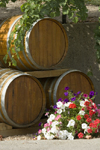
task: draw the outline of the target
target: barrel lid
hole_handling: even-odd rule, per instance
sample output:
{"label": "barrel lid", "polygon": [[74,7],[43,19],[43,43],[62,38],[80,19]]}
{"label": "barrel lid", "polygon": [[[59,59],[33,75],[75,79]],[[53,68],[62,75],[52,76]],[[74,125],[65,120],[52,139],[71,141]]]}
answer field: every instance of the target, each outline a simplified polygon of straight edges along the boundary
{"label": "barrel lid", "polygon": [[65,99],[67,97],[64,94],[64,92],[67,92],[63,89],[65,89],[65,87],[69,87],[71,89],[68,89],[74,92],[72,93],[78,93],[76,92],[80,91],[84,93],[89,94],[91,90],[92,91],[93,90],[94,92],[94,87],[92,82],[90,78],[84,73],[78,70],[70,70],[66,72],[61,75],[57,80],[55,84],[54,89],[53,95],[54,103],[56,103],[59,98]]}
{"label": "barrel lid", "polygon": [[68,40],[66,32],[64,28],[61,23],[60,23],[56,20],[49,18],[44,18],[34,23],[31,29],[27,32],[26,37],[26,42],[25,40],[26,48],[26,52],[32,63],[35,64],[36,67],[40,69],[47,69],[52,67],[60,63],[64,58],[67,52],[68,48]]}
{"label": "barrel lid", "polygon": [[26,127],[31,125],[38,121],[40,119],[44,112],[45,106],[45,96],[42,85],[40,83],[37,79],[29,75],[21,74],[16,74],[18,75],[14,75],[9,78],[8,79],[4,85],[1,97],[2,109],[4,115],[3,115],[6,120],[7,121],[12,125],[18,127]]}

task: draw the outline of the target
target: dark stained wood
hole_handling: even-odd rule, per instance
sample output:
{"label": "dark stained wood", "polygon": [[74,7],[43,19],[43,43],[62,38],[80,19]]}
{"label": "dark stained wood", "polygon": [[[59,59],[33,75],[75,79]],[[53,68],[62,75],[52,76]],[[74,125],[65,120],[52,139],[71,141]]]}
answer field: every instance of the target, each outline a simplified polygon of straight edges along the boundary
{"label": "dark stained wood", "polygon": [[69,70],[67,69],[58,69],[56,70],[55,68],[55,70],[41,71],[30,71],[24,72],[31,75],[37,78],[42,78],[51,77],[55,77],[59,76],[65,72]]}
{"label": "dark stained wood", "polygon": [[[52,105],[56,104],[53,102],[55,101],[57,102],[59,98],[66,99],[64,98],[68,98],[64,95],[64,92],[66,92],[65,87],[69,86],[67,87],[71,88],[69,89],[75,93],[78,93],[76,92],[80,91],[84,93],[88,94],[93,90],[94,92],[94,87],[92,82],[88,76],[82,72],[78,71],[71,70],[71,72],[67,71],[65,73],[58,77],[52,78],[47,79],[47,80],[44,85],[45,89],[46,97],[47,104],[46,107],[49,108],[50,108],[50,100]],[[51,89],[50,90],[51,84],[53,85]],[[56,99],[55,100],[54,95],[56,95]],[[56,88],[56,93],[54,89],[54,88]]]}
{"label": "dark stained wood", "polygon": [[90,81],[89,77],[86,75],[80,72],[73,72],[69,73],[64,76],[59,84],[57,91],[57,101],[60,97],[64,99],[67,97],[64,95],[65,90],[64,89],[67,85],[70,89],[71,90],[75,93],[78,93],[76,92],[80,91],[84,93],[89,94],[91,90],[95,90],[94,89],[92,81]]}
{"label": "dark stained wood", "polygon": [[[33,134],[37,133],[40,128],[38,125],[41,121],[43,124],[46,123],[47,119],[40,119],[42,120],[38,120],[40,121],[38,122],[32,126],[27,128],[16,128],[15,129],[13,128],[12,130],[10,125],[9,128],[6,128],[5,130],[1,130],[0,128],[0,134],[4,137],[11,136],[20,135]],[[5,124],[5,126],[9,126],[7,125]]]}
{"label": "dark stained wood", "polygon": [[[43,88],[40,82],[35,78],[29,75],[21,74],[21,72],[14,71],[6,73],[7,70],[5,70],[5,76],[4,74],[0,80],[0,86],[4,80],[4,79],[8,78],[7,79],[4,83],[3,87],[1,88],[0,95],[0,112],[5,120],[7,121],[5,122],[12,125],[12,123],[8,121],[8,120],[3,112],[1,108],[2,107],[1,102],[1,96],[2,92],[5,87],[5,84],[9,82],[10,79],[15,78],[10,83],[7,89],[6,88],[5,100],[4,98],[5,104],[5,109],[9,118],[14,122],[16,127],[21,125],[22,127],[27,126],[33,122],[33,124],[39,120],[43,114],[45,109],[45,105],[46,101],[45,100],[45,96]],[[17,77],[14,75],[18,75],[17,74],[22,76]]]}
{"label": "dark stained wood", "polygon": [[[15,59],[17,62],[17,67],[11,66],[10,67],[25,71],[30,70],[38,70],[49,69],[55,66],[60,63],[64,58],[66,55],[68,48],[68,40],[67,36],[66,31],[62,25],[57,21],[53,19],[49,18],[44,18],[46,19],[42,19],[33,26],[32,30],[29,37],[27,37],[27,33],[22,42],[23,42],[24,47],[23,51],[20,51],[19,53],[19,57],[20,59],[17,58],[16,54],[14,54],[10,50],[11,55],[13,54]],[[21,16],[14,16],[9,19],[6,20],[2,25],[0,29],[0,60],[4,66],[9,67],[8,62],[11,61],[9,57],[8,58],[7,64],[4,64],[3,57],[6,55],[7,51],[7,40],[8,32],[15,20]],[[29,50],[28,50],[26,46],[25,48],[26,38],[29,38],[29,44],[28,42],[29,48]],[[31,60],[29,56],[29,51],[33,60],[33,63]],[[14,30],[16,23],[15,23],[12,29],[12,31]],[[12,47],[16,48],[15,47],[14,45],[10,45],[11,49]],[[23,53],[23,52],[25,53],[25,58]],[[17,24],[19,21],[18,19]],[[15,39],[15,36],[14,37]]]}
{"label": "dark stained wood", "polygon": [[41,66],[48,68],[54,66],[60,62],[63,56],[66,52],[67,51],[66,49],[68,46],[68,40],[65,36],[65,32],[67,32],[63,29],[63,26],[53,19],[47,18],[38,22],[32,30],[30,35],[29,42],[29,46],[31,54],[31,55],[36,63]]}

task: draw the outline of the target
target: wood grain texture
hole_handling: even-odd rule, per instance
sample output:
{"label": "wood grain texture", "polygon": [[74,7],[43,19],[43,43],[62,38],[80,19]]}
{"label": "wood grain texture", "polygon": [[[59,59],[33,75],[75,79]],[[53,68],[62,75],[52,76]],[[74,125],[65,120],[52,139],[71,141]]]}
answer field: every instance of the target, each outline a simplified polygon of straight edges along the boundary
{"label": "wood grain texture", "polygon": [[53,70],[41,71],[30,71],[24,72],[31,75],[37,78],[43,78],[52,77],[56,77],[61,75],[65,72],[69,70],[67,69],[58,69],[56,70],[57,69]]}
{"label": "wood grain texture", "polygon": [[71,70],[70,69],[70,73],[68,69],[68,71],[64,73],[60,76],[59,77],[51,78],[47,79],[47,80],[44,85],[45,89],[46,97],[47,104],[46,107],[49,108],[51,107],[49,106],[56,104],[56,103],[60,97],[61,98],[63,99],[67,98],[64,94],[65,91],[66,93],[65,87],[69,86],[67,87],[71,88],[69,89],[75,93],[78,93],[76,92],[80,91],[84,93],[88,94],[91,92],[89,91],[94,91],[94,87],[92,82],[90,78],[85,74],[84,73],[79,71]]}
{"label": "wood grain texture", "polygon": [[29,47],[31,55],[35,62],[40,66],[45,67],[43,68],[48,68],[54,66],[60,62],[63,58],[66,52],[67,52],[68,46],[68,40],[66,36],[65,37],[65,32],[66,32],[61,24],[55,20],[53,19],[47,18],[38,22],[33,28],[30,35],[29,40]]}
{"label": "wood grain texture", "polygon": [[[2,71],[0,72],[3,72],[0,77],[0,85],[2,85],[1,89],[0,89],[0,112],[6,123],[10,124],[13,126],[19,127],[23,127],[33,124],[39,120],[43,114],[44,113],[46,100],[45,99],[45,94],[42,86],[40,82],[35,78],[29,75],[26,75],[20,72],[14,71],[12,69],[12,72],[5,69],[5,74],[4,71]],[[6,91],[5,95],[3,95],[3,91],[5,87],[7,88]],[[5,105],[6,106],[3,106],[2,101],[4,101]],[[8,115],[6,116],[5,112],[2,110],[5,110],[7,114]],[[12,121],[9,121],[8,118],[9,118]],[[9,80],[11,82],[8,84]],[[1,98],[2,96],[4,97],[2,98]],[[13,121],[14,123],[14,124],[12,123]],[[9,117],[7,118],[7,116]],[[16,76],[17,75],[19,76]]]}
{"label": "wood grain texture", "polygon": [[47,119],[42,119],[37,122],[37,123],[30,127],[24,128],[16,128],[10,129],[13,127],[11,126],[7,126],[9,125],[2,123],[4,124],[0,123],[0,127],[3,125],[7,127],[5,129],[4,127],[0,130],[0,134],[4,137],[11,136],[19,135],[23,135],[37,133],[40,128],[39,125],[40,122],[44,123],[42,124],[46,123]]}
{"label": "wood grain texture", "polygon": [[[22,42],[24,47],[24,49],[23,50],[19,52],[19,60],[17,57],[16,52],[15,54],[10,50],[11,55],[14,55],[14,57],[17,62],[17,67],[11,66],[9,67],[14,68],[24,71],[33,70],[40,70],[49,69],[55,66],[60,63],[64,58],[66,55],[68,48],[68,40],[66,32],[63,26],[57,21],[53,19],[49,18],[44,18],[46,19],[42,19],[39,21],[34,25],[33,24],[32,30],[29,30],[29,34],[30,33],[28,37],[27,33],[28,33],[27,31],[26,34]],[[8,62],[12,60],[9,59],[11,59],[9,55],[8,59],[7,64],[4,64],[3,58],[7,53],[7,38],[11,37],[10,36],[9,31],[11,28],[11,32],[14,30],[15,26],[19,21],[21,19],[17,19],[21,16],[13,16],[5,21],[0,28],[0,60],[4,66],[8,67]],[[15,46],[14,45],[10,45],[10,48],[15,48]],[[27,44],[29,46],[26,46],[26,42]],[[15,40],[15,36],[14,34],[14,38]]]}

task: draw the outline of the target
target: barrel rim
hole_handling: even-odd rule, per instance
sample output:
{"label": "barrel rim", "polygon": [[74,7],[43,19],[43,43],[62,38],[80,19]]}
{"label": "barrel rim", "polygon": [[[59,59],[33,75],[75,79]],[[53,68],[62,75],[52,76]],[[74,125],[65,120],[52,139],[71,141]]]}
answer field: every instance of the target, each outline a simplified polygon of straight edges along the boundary
{"label": "barrel rim", "polygon": [[[53,19],[48,17],[44,17],[44,18],[39,19],[33,23],[31,27],[27,32],[25,38],[25,50],[32,64],[36,66],[37,68],[35,69],[43,69],[47,70],[54,67],[60,63],[62,62],[60,61],[62,61],[64,56],[66,55],[68,48],[68,39],[67,34],[64,33],[66,32],[63,26],[60,22],[55,19]],[[33,59],[30,52],[29,45],[29,38],[32,30],[35,25],[39,22],[43,20],[45,20],[46,19],[53,20],[53,21],[57,23],[57,24],[61,29],[64,34],[65,40],[66,38],[65,43],[66,41],[65,45],[66,45],[67,43],[67,47],[65,46],[64,55],[63,53],[61,60],[60,58],[59,62],[54,65],[53,65],[49,67],[44,67],[37,64]],[[63,29],[61,27],[62,25]]]}
{"label": "barrel rim", "polygon": [[56,83],[55,83],[53,95],[54,102],[56,105],[57,100],[57,96],[56,98],[57,93],[57,89],[59,85],[59,84],[64,76],[68,74],[69,73],[75,72],[79,72],[83,74],[86,78],[88,78],[89,83],[90,83],[93,90],[95,90],[94,86],[91,79],[84,73],[83,72],[79,70],[74,69],[70,70],[72,69],[69,70],[64,73],[59,77],[58,78]]}
{"label": "barrel rim", "polygon": [[[43,104],[40,113],[39,111],[39,115],[34,119],[35,120],[30,123],[25,125],[16,124],[14,121],[11,120],[7,114],[5,106],[5,102],[6,101],[2,100],[0,101],[2,102],[3,101],[2,106],[3,104],[2,108],[3,106],[3,110],[5,110],[5,116],[7,120],[6,123],[8,121],[10,124],[16,127],[27,127],[32,125],[36,123],[41,117],[43,115],[46,103],[45,94],[43,88],[43,87],[38,80],[34,77],[34,79],[40,88],[41,91],[43,96],[42,100],[42,104]],[[21,76],[25,75],[23,76],[30,76],[33,80],[33,76],[25,73],[21,73],[16,75],[8,81],[4,86],[1,96],[1,100],[2,99],[3,96],[3,99],[5,99],[7,89],[12,81],[18,77]],[[20,72],[16,72],[14,73],[18,73]]]}

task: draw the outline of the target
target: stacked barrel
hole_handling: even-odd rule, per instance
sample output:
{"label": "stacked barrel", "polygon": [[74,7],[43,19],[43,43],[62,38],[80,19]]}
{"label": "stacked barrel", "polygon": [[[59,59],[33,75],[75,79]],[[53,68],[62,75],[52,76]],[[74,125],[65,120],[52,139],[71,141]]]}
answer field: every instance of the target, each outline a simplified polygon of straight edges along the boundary
{"label": "stacked barrel", "polygon": [[[67,53],[68,47],[68,38],[65,30],[63,26],[59,22],[55,20],[50,18],[46,18],[38,20],[37,22],[33,23],[32,27],[27,31],[25,36],[22,42],[24,48],[19,53],[19,60],[14,53],[14,57],[17,62],[17,66],[11,66],[9,67],[8,62],[11,61],[12,51],[8,51],[8,57],[7,64],[4,63],[3,58],[7,53],[7,50],[13,45],[9,45],[9,39],[11,34],[15,27],[16,23],[20,20],[21,16],[15,16],[9,19],[8,19],[1,24],[0,29],[0,60],[2,67],[0,70],[0,121],[11,125],[17,127],[27,127],[32,125],[40,119],[44,112],[46,107],[50,109],[50,105],[55,105],[59,98],[64,98],[64,87],[69,86],[74,92],[81,91],[87,93],[94,89],[93,83],[87,75],[77,70],[69,70],[64,73],[58,77],[46,78],[42,86],[42,80],[41,82],[33,76],[29,74],[24,73],[24,71],[49,70],[59,64],[65,57]],[[17,33],[14,37],[14,40],[17,36]],[[16,47],[14,47],[14,48],[16,52]]]}

